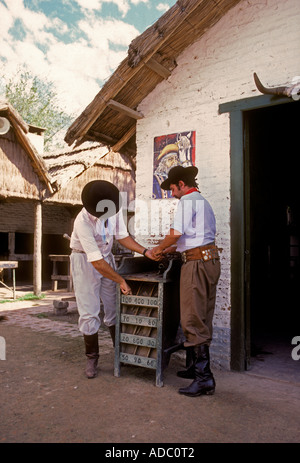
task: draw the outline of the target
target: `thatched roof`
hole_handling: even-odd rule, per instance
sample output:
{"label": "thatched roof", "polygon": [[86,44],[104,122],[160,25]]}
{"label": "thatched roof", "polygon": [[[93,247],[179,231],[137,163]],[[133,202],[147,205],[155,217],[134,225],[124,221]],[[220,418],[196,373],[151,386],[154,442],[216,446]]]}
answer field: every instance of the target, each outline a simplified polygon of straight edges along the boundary
{"label": "thatched roof", "polygon": [[97,179],[106,180],[115,184],[119,190],[128,194],[129,201],[133,200],[135,195],[135,185],[134,170],[131,160],[125,155],[109,151],[108,148],[100,144],[95,144],[85,143],[79,148],[66,150],[55,152],[44,153],[43,157],[52,180],[52,185],[55,190],[55,193],[44,198],[48,202],[75,205],[81,205],[81,192],[85,184],[90,181]]}
{"label": "thatched roof", "polygon": [[77,146],[87,140],[96,141],[109,145],[112,151],[128,153],[134,156],[136,151],[135,136],[136,120],[144,116],[135,110],[141,102],[160,82],[169,77],[176,65],[176,59],[186,48],[197,40],[210,28],[215,24],[233,7],[241,0],[178,0],[176,4],[171,8],[155,23],[142,34],[131,42],[127,56],[121,63],[93,100],[69,128],[64,139],[71,146],[74,142]]}
{"label": "thatched roof", "polygon": [[81,205],[81,193],[85,184],[93,180],[106,180],[112,183],[118,187],[120,191],[127,193],[129,201],[133,200],[135,196],[135,186],[134,169],[130,159],[125,155],[118,153],[114,153],[101,144],[94,144],[86,143],[79,148],[49,153],[44,153],[43,157],[52,179],[52,185],[55,190],[54,194],[45,197],[45,201],[52,203],[56,203],[72,205]]}
{"label": "thatched roof", "polygon": [[30,127],[21,117],[15,108],[5,99],[0,98],[0,116],[8,119],[15,133],[17,139],[20,144],[29,157],[34,170],[37,174],[40,179],[45,183],[50,193],[53,193],[53,189],[51,185],[51,179],[43,159],[39,154],[34,146],[30,140],[28,135]]}
{"label": "thatched roof", "polygon": [[43,158],[51,179],[52,183],[55,187],[55,191],[64,187],[73,179],[92,166],[108,153],[108,148],[100,144],[95,144],[92,146],[83,147],[72,150],[64,150],[53,152],[46,152],[43,154]]}

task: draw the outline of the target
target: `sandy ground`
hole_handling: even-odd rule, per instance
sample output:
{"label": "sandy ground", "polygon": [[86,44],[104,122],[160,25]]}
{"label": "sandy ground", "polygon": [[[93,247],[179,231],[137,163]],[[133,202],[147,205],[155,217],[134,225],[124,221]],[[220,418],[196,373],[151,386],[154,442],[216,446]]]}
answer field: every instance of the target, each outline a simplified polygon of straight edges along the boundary
{"label": "sandy ground", "polygon": [[53,314],[53,299],[67,294],[54,294],[50,291],[45,299],[41,301],[5,303],[0,305],[0,315],[6,315],[7,320],[0,322],[0,335],[6,344],[5,359],[0,360],[1,413],[0,428],[0,443],[101,443],[105,445],[126,443],[133,448],[140,443],[163,443],[182,448],[188,443],[196,448],[202,443],[295,443],[300,441],[299,413],[300,407],[300,382],[266,378],[253,374],[214,370],[217,386],[215,395],[192,398],[178,395],[178,388],[189,383],[185,380],[177,377],[175,372],[184,366],[184,357],[174,354],[164,374],[164,387],[155,387],[155,373],[149,369],[122,365],[120,378],[113,376],[114,350],[108,332],[104,330],[99,331],[100,351],[99,373],[97,378],[89,380],[83,374],[85,363],[83,341],[76,324],[76,307],[70,303],[68,316],[58,320]]}

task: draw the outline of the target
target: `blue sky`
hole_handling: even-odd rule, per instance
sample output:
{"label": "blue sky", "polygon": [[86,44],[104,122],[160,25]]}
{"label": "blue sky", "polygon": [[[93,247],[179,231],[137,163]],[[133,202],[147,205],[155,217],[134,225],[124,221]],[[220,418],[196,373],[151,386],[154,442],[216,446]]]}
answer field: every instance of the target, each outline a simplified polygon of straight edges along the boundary
{"label": "blue sky", "polygon": [[168,9],[175,4],[176,0],[32,0],[0,0],[0,74],[15,75],[18,68],[25,65],[35,75],[53,82],[62,105],[68,112],[78,115],[90,102],[126,55],[130,42],[156,21]]}

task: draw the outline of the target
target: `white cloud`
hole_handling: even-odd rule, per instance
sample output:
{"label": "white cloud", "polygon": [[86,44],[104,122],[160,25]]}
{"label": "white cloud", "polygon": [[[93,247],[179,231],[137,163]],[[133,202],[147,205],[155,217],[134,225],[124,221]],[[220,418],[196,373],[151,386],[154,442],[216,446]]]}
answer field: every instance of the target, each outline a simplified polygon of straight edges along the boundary
{"label": "white cloud", "polygon": [[24,62],[29,64],[32,71],[36,74],[40,74],[40,67],[44,60],[44,54],[35,44],[28,42],[20,41],[15,43],[15,54],[19,62]]}
{"label": "white cloud", "polygon": [[132,4],[136,5],[142,3],[148,4],[149,2],[149,0],[130,0]]}
{"label": "white cloud", "polygon": [[165,12],[170,8],[168,4],[164,3],[159,3],[156,7],[157,10],[163,12]]}
{"label": "white cloud", "polygon": [[6,35],[13,24],[13,18],[11,14],[4,5],[0,3],[0,28],[2,37],[6,36]]}
{"label": "white cloud", "polygon": [[92,16],[91,15],[88,19],[80,21],[78,25],[82,31],[86,34],[90,41],[92,46],[103,48],[108,47],[108,43],[109,41],[117,45],[127,47],[133,38],[135,38],[139,33],[137,29],[133,26],[124,22],[116,20],[108,20],[98,19]]}
{"label": "white cloud", "polygon": [[[124,18],[125,17],[130,8],[129,1],[127,0],[76,0],[76,1],[80,6],[83,10],[95,10],[100,11],[102,7],[103,3],[111,3],[115,4],[118,8],[118,9]],[[136,0],[139,1],[145,1],[143,0]]]}
{"label": "white cloud", "polygon": [[68,33],[69,31],[68,25],[61,20],[62,19],[55,17],[57,18],[54,18],[50,27],[54,27],[59,33],[64,34]]}
{"label": "white cloud", "polygon": [[104,4],[104,2],[111,3],[109,2],[116,4],[123,17],[125,17],[130,8],[129,3],[127,0],[102,0]]}
{"label": "white cloud", "polygon": [[101,6],[102,0],[76,0],[76,1],[83,9],[92,10],[97,10],[101,9]]}

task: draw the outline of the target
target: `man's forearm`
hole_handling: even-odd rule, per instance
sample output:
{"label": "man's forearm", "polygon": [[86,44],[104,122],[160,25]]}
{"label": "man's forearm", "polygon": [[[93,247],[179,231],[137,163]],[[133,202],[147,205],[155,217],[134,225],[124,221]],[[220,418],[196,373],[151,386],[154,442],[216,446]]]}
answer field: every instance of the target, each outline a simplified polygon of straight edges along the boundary
{"label": "man's forearm", "polygon": [[104,259],[102,259],[92,262],[91,262],[95,269],[105,277],[120,284],[124,283],[124,278],[122,277],[116,272],[114,270]]}
{"label": "man's forearm", "polygon": [[127,237],[119,240],[117,241],[123,246],[132,251],[142,254],[146,248],[138,243],[130,236]]}
{"label": "man's forearm", "polygon": [[180,233],[173,229],[170,229],[169,234],[167,234],[163,240],[154,248],[157,255],[159,252],[163,252],[163,250],[169,247],[176,245],[177,242],[181,235]]}

